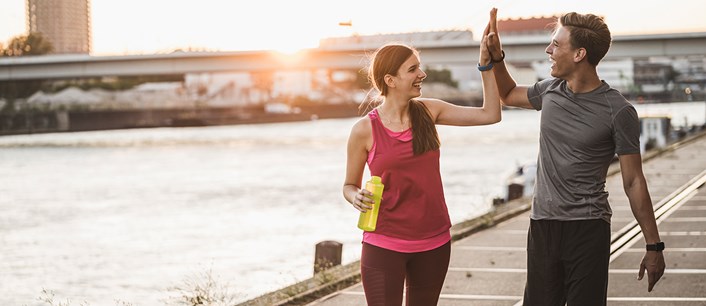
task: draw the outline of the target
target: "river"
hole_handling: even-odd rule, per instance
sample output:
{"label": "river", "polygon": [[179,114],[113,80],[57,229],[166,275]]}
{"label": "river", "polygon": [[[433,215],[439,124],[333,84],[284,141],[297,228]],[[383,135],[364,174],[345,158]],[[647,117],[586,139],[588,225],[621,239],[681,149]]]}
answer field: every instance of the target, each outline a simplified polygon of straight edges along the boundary
{"label": "river", "polygon": [[[283,123],[185,128],[163,128],[27,135],[0,137],[0,305],[47,305],[38,300],[44,290],[54,293],[56,301],[112,306],[120,301],[134,305],[174,304],[182,292],[174,288],[187,288],[210,277],[240,302],[311,277],[315,244],[326,239],[343,242],[343,264],[359,259],[361,232],[356,226],[358,214],[342,197],[341,188],[344,176],[346,139],[356,118]],[[512,110],[503,112],[503,122],[491,126],[469,127],[440,126],[442,178],[451,218],[454,223],[480,215],[491,207],[492,198],[505,195],[504,179],[520,164],[536,159],[540,111]],[[703,121],[704,104],[690,103],[683,112],[692,125]]]}

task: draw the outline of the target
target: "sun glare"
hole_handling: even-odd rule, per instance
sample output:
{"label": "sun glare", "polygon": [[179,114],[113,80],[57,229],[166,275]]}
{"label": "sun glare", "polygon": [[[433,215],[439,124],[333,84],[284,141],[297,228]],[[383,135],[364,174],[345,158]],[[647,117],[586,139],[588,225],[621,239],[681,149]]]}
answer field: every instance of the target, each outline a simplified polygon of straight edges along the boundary
{"label": "sun glare", "polygon": [[[487,11],[492,5],[500,8],[499,18],[512,18],[551,15],[557,12],[571,10],[595,13],[606,17],[614,33],[645,32],[706,31],[704,19],[696,16],[706,4],[702,1],[676,1],[694,8],[679,14],[665,14],[659,10],[642,11],[638,17],[631,13],[639,2],[634,0],[607,5],[610,0],[577,3],[571,2],[552,2],[551,6],[525,4],[519,1],[485,1],[472,5],[463,1],[441,0],[440,5],[428,6],[426,2],[414,0],[404,7],[395,2],[363,0],[353,2],[262,0],[245,5],[238,1],[212,0],[205,3],[188,1],[145,0],[95,1],[91,4],[93,54],[137,54],[170,52],[177,50],[229,51],[270,50],[292,55],[301,50],[318,47],[321,39],[333,37],[450,29],[472,28],[475,34],[482,33],[486,20]],[[6,44],[11,37],[24,33],[24,1],[12,0],[3,5],[0,11],[0,44]],[[424,22],[408,16],[416,16],[418,6],[424,7]],[[130,22],[125,22],[125,16],[130,16]],[[315,6],[317,11],[309,11]]]}
{"label": "sun glare", "polygon": [[287,55],[292,56],[303,50],[308,49],[314,48],[318,47],[319,39],[312,32],[307,35],[312,37],[305,37],[289,38],[283,37],[280,39],[273,39],[270,49],[277,52]]}
{"label": "sun glare", "polygon": [[[123,0],[119,5],[112,2],[96,2],[93,6],[93,16],[94,52],[100,53],[109,50],[125,51],[129,53],[139,51],[150,52],[154,50],[189,49],[216,51],[272,50],[288,54],[293,54],[300,50],[318,47],[320,40],[327,37],[350,35],[350,29],[339,25],[340,21],[348,19],[349,10],[340,10],[340,13],[318,14],[300,14],[302,2],[296,1],[266,0],[251,3],[245,10],[242,3],[235,1],[215,1],[214,5],[192,5],[187,2],[158,0],[136,3],[140,0]],[[163,11],[166,5],[171,13],[160,16],[159,22],[148,24],[137,22],[127,24],[119,19],[129,14],[136,21],[151,20],[156,12]],[[126,35],[126,33],[140,33],[140,35]],[[133,7],[141,7],[136,12]]]}
{"label": "sun glare", "polygon": [[223,38],[220,49],[237,50],[249,49],[277,51],[286,54],[294,54],[303,49],[309,49],[318,47],[320,40],[324,38],[339,35],[346,32],[338,23],[342,17],[334,13],[323,14],[317,13],[302,13],[302,2],[297,1],[263,0],[249,5],[247,10],[243,9],[242,3],[236,1],[232,2],[221,2],[218,12],[207,14],[214,20],[220,20],[217,27],[210,27],[211,31],[217,31],[219,35],[211,35],[215,38]]}

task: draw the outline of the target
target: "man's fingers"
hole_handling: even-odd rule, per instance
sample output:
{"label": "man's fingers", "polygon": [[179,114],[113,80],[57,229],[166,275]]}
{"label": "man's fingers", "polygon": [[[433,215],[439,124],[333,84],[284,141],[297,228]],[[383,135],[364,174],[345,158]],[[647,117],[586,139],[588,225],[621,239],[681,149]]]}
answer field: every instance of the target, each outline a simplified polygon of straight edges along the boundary
{"label": "man's fingers", "polygon": [[663,274],[657,271],[651,273],[649,273],[648,280],[649,283],[648,288],[648,292],[651,292],[654,287],[656,284],[661,278]]}
{"label": "man's fingers", "polygon": [[655,273],[648,273],[648,292],[650,292],[652,291],[654,286],[657,281],[657,277],[656,277]]}
{"label": "man's fingers", "polygon": [[644,276],[645,266],[641,264],[640,267],[638,274],[638,278],[637,278],[638,280],[642,280]]}
{"label": "man's fingers", "polygon": [[490,21],[489,23],[491,32],[497,32],[497,8],[492,8],[490,12]]}
{"label": "man's fingers", "polygon": [[494,41],[492,36],[490,35],[486,36],[484,36],[483,40],[484,40],[488,49],[490,50],[495,48],[495,41]]}
{"label": "man's fingers", "polygon": [[488,38],[489,46],[493,46],[495,45],[495,41],[496,33],[491,31],[487,36]]}

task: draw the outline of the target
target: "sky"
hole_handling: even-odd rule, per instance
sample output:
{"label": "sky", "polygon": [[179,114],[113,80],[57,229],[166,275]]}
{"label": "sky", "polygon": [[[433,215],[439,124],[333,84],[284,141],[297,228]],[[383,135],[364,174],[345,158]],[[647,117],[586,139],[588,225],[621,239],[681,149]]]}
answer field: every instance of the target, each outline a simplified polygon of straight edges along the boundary
{"label": "sky", "polygon": [[[291,53],[299,49],[316,47],[321,38],[386,33],[472,29],[477,40],[487,22],[489,9],[497,6],[499,19],[549,16],[572,11],[603,16],[614,35],[627,34],[687,32],[706,32],[706,0],[594,0],[590,1],[512,0],[314,0],[159,0],[91,0],[92,13],[93,55],[113,55],[168,53],[177,49],[211,51],[276,50]],[[26,33],[25,0],[0,0],[0,43],[4,45],[12,38]],[[351,22],[352,26],[340,26],[339,22]]]}

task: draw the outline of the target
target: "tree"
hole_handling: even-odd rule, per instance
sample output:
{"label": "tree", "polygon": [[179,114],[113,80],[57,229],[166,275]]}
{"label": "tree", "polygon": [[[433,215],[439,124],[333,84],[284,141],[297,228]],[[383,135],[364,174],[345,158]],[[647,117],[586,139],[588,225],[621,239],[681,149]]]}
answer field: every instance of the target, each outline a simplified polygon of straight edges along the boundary
{"label": "tree", "polygon": [[2,49],[1,56],[17,56],[38,55],[42,55],[51,52],[53,48],[50,42],[44,38],[41,34],[36,32],[25,35],[17,36],[11,39],[6,48]]}
{"label": "tree", "polygon": [[[43,38],[42,34],[36,33],[31,33],[27,35],[16,36],[10,40],[6,48],[2,48],[0,44],[0,57],[5,56],[17,56],[40,55],[51,52],[53,47],[50,42]],[[18,81],[6,81],[0,82],[0,98],[8,99],[4,107],[0,109],[0,113],[15,113],[15,99],[29,96],[41,88],[43,82],[39,80],[22,80]]]}
{"label": "tree", "polygon": [[443,69],[439,70],[428,67],[425,71],[427,75],[425,82],[433,83],[434,82],[443,83],[455,88],[458,88],[458,81],[452,79],[451,71],[447,69]]}

